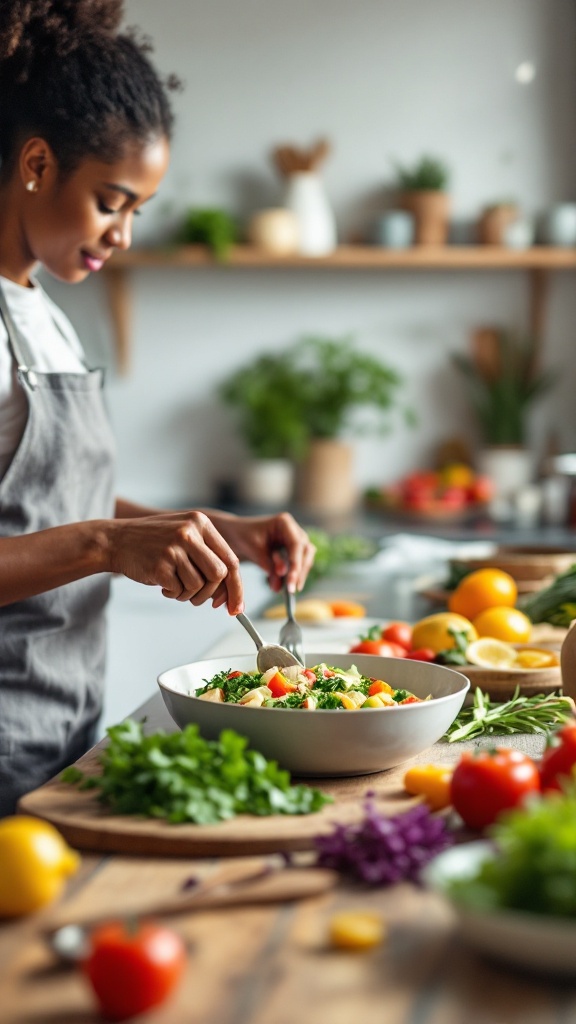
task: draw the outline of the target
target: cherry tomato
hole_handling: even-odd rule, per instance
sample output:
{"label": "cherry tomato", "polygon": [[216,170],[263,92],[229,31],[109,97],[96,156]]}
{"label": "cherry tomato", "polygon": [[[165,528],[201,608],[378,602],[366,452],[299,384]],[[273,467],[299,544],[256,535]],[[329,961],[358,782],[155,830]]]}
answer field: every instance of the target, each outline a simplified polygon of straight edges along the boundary
{"label": "cherry tomato", "polygon": [[407,622],[392,622],[382,630],[382,638],[395,644],[399,645],[407,650],[410,650],[412,639],[412,628]]}
{"label": "cherry tomato", "polygon": [[451,786],[452,804],[467,826],[474,829],[481,829],[493,823],[502,811],[518,806],[531,794],[540,792],[540,778],[537,764],[529,757],[517,749],[497,748],[463,753],[454,771]]}
{"label": "cherry tomato", "polygon": [[431,648],[419,648],[414,650],[409,650],[406,654],[406,658],[414,660],[418,660],[428,662],[433,662],[436,657],[435,651]]}
{"label": "cherry tomato", "polygon": [[89,954],[83,964],[83,969],[91,984],[104,1015],[116,1020],[126,1020],[162,1003],[171,993],[183,974],[186,962],[185,946],[179,936],[169,928],[151,921],[133,924],[111,921],[92,931]]}
{"label": "cherry tomato", "polygon": [[360,641],[350,648],[350,653],[368,654],[377,655],[383,657],[405,657],[406,653],[405,649],[396,644],[381,640],[365,639]]}
{"label": "cherry tomato", "polygon": [[576,764],[576,721],[566,724],[555,732],[540,761],[540,773],[542,790],[561,790],[561,779],[567,780],[574,777],[574,768]]}

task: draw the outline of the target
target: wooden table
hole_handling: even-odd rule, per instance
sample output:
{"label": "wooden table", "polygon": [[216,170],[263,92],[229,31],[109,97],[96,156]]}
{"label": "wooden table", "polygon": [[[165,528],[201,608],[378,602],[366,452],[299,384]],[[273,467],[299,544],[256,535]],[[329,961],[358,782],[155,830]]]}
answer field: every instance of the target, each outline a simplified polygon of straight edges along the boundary
{"label": "wooden table", "polygon": [[[213,909],[171,918],[171,924],[183,935],[191,952],[184,982],[169,1003],[144,1018],[148,1024],[363,1024],[569,1024],[576,1021],[576,985],[521,974],[483,960],[460,942],[451,910],[436,895],[406,884],[387,889],[365,889],[342,883],[326,895],[292,904]],[[4,1024],[95,1024],[101,1019],[78,970],[59,966],[41,939],[41,928],[59,913],[74,915],[96,910],[110,913],[139,904],[143,894],[166,891],[190,875],[214,869],[214,861],[84,855],[80,873],[72,880],[62,904],[20,921],[0,925],[0,1021]],[[367,953],[348,953],[331,949],[326,938],[331,914],[345,907],[380,911],[388,926],[388,939],[383,945]],[[165,727],[168,721],[159,696],[144,706],[150,728]],[[540,737],[514,737],[515,744],[536,752],[542,747]]]}

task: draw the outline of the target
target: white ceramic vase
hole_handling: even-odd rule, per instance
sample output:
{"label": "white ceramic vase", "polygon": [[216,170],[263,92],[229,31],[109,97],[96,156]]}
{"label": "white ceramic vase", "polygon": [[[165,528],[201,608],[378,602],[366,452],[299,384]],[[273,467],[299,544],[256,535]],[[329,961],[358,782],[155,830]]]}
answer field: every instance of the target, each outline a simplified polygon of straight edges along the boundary
{"label": "white ceramic vase", "polygon": [[294,466],[288,459],[267,459],[263,458],[250,461],[244,468],[240,482],[240,492],[242,500],[248,504],[276,507],[288,504],[292,497],[294,485]]}
{"label": "white ceramic vase", "polygon": [[299,250],[301,254],[309,256],[323,256],[333,251],[337,242],[336,226],[333,212],[327,198],[323,182],[319,175],[312,171],[295,172],[289,177],[285,201],[286,207],[294,212],[298,220],[299,228]]}
{"label": "white ceramic vase", "polygon": [[491,478],[496,498],[509,498],[532,483],[534,471],[534,456],[530,450],[521,446],[496,445],[484,449],[479,453],[478,468],[481,473]]}

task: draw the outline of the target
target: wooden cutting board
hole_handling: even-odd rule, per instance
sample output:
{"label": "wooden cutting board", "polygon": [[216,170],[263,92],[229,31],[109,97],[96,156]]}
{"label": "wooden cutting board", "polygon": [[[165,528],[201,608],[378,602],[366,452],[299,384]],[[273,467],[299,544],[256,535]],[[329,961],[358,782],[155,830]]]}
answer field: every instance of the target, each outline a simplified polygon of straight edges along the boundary
{"label": "wooden cutting board", "polygon": [[[345,778],[306,780],[334,798],[334,803],[327,805],[319,812],[307,815],[241,816],[215,825],[171,824],[158,820],[111,814],[99,803],[96,790],[80,791],[74,786],[53,780],[20,799],[18,812],[40,817],[53,823],[73,847],[92,851],[171,856],[223,856],[272,853],[280,850],[291,851],[311,849],[314,835],[331,831],[334,821],[353,822],[362,818],[362,800],[368,790],[376,792],[379,808],[385,813],[393,814],[406,809],[415,802],[404,790],[402,780],[407,765],[378,774]],[[445,743],[422,754],[423,761],[453,762],[459,754]],[[91,774],[97,773],[99,746],[76,762],[79,768]]]}

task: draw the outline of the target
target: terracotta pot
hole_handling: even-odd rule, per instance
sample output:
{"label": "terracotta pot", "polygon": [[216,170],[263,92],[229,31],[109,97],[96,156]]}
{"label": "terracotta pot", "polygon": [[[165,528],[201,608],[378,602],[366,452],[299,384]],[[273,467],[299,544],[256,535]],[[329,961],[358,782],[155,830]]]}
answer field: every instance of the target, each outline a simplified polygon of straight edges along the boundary
{"label": "terracotta pot", "polygon": [[500,246],[504,244],[505,229],[518,218],[518,209],[512,204],[503,204],[498,206],[488,208],[483,212],[478,224],[478,235],[480,244],[495,245]]}
{"label": "terracotta pot", "polygon": [[449,221],[450,198],[446,192],[434,190],[424,190],[420,191],[412,191],[404,193],[401,198],[401,206],[413,214],[415,221],[415,245],[442,245],[446,243],[448,235]]}
{"label": "terracotta pot", "polygon": [[356,505],[358,496],[353,480],[353,451],[349,445],[341,441],[330,439],[316,439],[311,443],[308,455],[300,467],[298,476],[297,495],[298,504],[305,510],[322,513],[340,513],[349,511]]}

